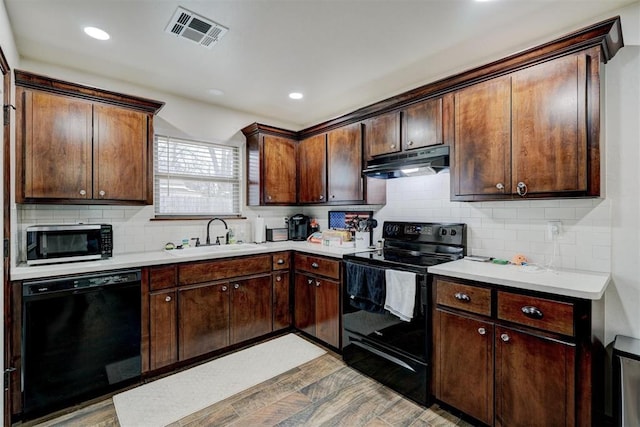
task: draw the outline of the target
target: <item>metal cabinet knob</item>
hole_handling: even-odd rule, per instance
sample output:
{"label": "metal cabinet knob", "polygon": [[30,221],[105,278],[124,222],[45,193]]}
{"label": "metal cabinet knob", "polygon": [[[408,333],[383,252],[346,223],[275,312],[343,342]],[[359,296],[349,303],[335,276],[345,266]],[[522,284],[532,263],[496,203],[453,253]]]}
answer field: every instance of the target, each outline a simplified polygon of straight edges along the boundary
{"label": "metal cabinet knob", "polygon": [[228,287],[226,286],[222,286],[221,291],[224,292],[228,290]]}
{"label": "metal cabinet knob", "polygon": [[319,264],[315,262],[314,261],[311,265],[312,268],[317,269],[319,268]]}
{"label": "metal cabinet knob", "polygon": [[234,290],[235,289],[239,289],[240,287],[241,286],[237,283],[233,285]]}
{"label": "metal cabinet knob", "polygon": [[324,198],[324,195],[320,195],[319,198],[321,200],[325,199]]}
{"label": "metal cabinet knob", "polygon": [[268,195],[267,198],[268,200],[272,200],[272,196]]}
{"label": "metal cabinet knob", "polygon": [[79,193],[81,196],[85,196],[86,195],[86,191],[84,190],[80,190]]}
{"label": "metal cabinet knob", "polygon": [[278,259],[277,262],[278,265],[281,265],[285,263],[285,260],[283,259]]}
{"label": "metal cabinet knob", "polygon": [[100,196],[103,197],[105,196],[106,192],[104,190],[100,190],[99,193]]}
{"label": "metal cabinet knob", "polygon": [[413,141],[409,141],[408,144],[410,146],[411,146],[415,143]]}
{"label": "metal cabinet knob", "polygon": [[316,281],[316,287],[320,287],[321,283],[320,281]]}
{"label": "metal cabinet knob", "polygon": [[485,335],[486,333],[486,329],[482,327],[478,328],[478,333],[481,335]]}
{"label": "metal cabinet knob", "polygon": [[395,149],[396,148],[396,144],[391,144],[390,147],[391,149]]}
{"label": "metal cabinet knob", "polygon": [[277,275],[279,276],[276,276],[276,281],[278,282],[282,281],[282,280],[281,276]]}
{"label": "metal cabinet knob", "polygon": [[457,292],[454,296],[457,300],[465,302],[470,302],[471,300],[471,298],[466,294],[461,292]]}
{"label": "metal cabinet knob", "polygon": [[313,284],[313,279],[308,279],[308,284],[311,285]]}
{"label": "metal cabinet knob", "polygon": [[503,342],[507,342],[511,339],[510,338],[506,333],[501,334],[501,337],[500,337]]}
{"label": "metal cabinet knob", "polygon": [[523,182],[519,182],[517,185],[517,194],[523,197],[527,194],[527,185]]}
{"label": "metal cabinet knob", "polygon": [[504,190],[504,188],[505,188],[503,183],[497,183],[496,186],[496,188],[500,190]]}
{"label": "metal cabinet knob", "polygon": [[172,297],[170,296],[166,296],[165,299],[166,302],[170,302],[172,299]]}

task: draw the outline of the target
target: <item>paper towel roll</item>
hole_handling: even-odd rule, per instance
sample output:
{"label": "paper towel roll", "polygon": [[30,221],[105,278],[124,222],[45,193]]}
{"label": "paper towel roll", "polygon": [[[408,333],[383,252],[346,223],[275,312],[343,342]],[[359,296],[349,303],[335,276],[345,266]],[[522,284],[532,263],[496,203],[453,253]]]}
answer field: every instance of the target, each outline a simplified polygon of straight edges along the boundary
{"label": "paper towel roll", "polygon": [[264,218],[258,216],[255,221],[254,230],[254,239],[255,243],[264,243],[265,241],[266,235]]}

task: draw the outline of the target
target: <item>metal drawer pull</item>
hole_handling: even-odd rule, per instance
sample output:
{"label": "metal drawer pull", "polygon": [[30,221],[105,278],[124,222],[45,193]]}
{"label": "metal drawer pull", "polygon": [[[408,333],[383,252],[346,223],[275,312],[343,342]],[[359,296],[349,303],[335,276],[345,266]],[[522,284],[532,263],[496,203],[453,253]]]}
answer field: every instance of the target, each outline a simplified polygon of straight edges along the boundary
{"label": "metal drawer pull", "polygon": [[234,289],[239,289],[240,285],[237,283],[233,285]]}
{"label": "metal drawer pull", "polygon": [[533,306],[523,306],[521,309],[522,313],[528,317],[538,320],[543,318],[543,313],[537,308]]}
{"label": "metal drawer pull", "polygon": [[501,337],[502,341],[507,342],[511,339],[510,338],[506,333],[502,333],[504,334],[501,334]]}
{"label": "metal drawer pull", "polygon": [[170,302],[172,299],[172,297],[170,296],[166,296],[165,299],[166,302]]}
{"label": "metal drawer pull", "polygon": [[321,282],[320,281],[316,281],[316,287],[320,287],[321,286]]}
{"label": "metal drawer pull", "polygon": [[471,298],[466,294],[461,292],[457,292],[454,296],[456,299],[465,302],[470,302],[471,300]]}
{"label": "metal drawer pull", "polygon": [[285,263],[284,259],[278,259],[277,264],[280,265],[284,264]]}
{"label": "metal drawer pull", "polygon": [[223,292],[227,291],[228,287],[227,289],[227,286],[222,286],[221,291]]}
{"label": "metal drawer pull", "polygon": [[319,264],[315,262],[314,261],[311,265],[311,267],[315,269],[319,268]]}
{"label": "metal drawer pull", "polygon": [[281,276],[276,276],[276,281],[279,282],[282,280]]}
{"label": "metal drawer pull", "polygon": [[478,328],[478,333],[481,335],[485,335],[486,333],[486,329],[482,327],[480,328]]}
{"label": "metal drawer pull", "polygon": [[311,285],[313,284],[313,279],[308,279],[308,284]]}

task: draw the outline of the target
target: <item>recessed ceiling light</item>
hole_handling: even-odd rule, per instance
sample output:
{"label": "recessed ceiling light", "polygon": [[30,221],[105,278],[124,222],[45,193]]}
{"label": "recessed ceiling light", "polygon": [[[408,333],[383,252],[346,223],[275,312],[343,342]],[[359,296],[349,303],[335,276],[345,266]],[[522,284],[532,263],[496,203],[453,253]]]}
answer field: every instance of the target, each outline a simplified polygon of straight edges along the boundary
{"label": "recessed ceiling light", "polygon": [[298,92],[293,92],[289,94],[289,98],[296,100],[299,100],[303,98],[303,94]]}
{"label": "recessed ceiling light", "polygon": [[110,35],[108,33],[101,29],[94,27],[84,27],[84,32],[91,37],[100,40],[106,40],[110,39]]}
{"label": "recessed ceiling light", "polygon": [[210,95],[217,96],[222,96],[224,95],[224,91],[220,90],[222,89],[213,88],[211,89],[209,89],[208,92]]}

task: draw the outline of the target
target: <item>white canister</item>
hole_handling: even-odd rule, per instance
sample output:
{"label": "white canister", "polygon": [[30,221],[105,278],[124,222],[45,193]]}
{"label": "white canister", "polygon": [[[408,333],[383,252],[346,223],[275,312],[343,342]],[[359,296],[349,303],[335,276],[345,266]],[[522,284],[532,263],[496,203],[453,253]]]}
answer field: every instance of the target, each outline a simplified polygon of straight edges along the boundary
{"label": "white canister", "polygon": [[360,232],[356,231],[355,234],[355,248],[360,249],[367,249],[370,243],[370,232]]}

